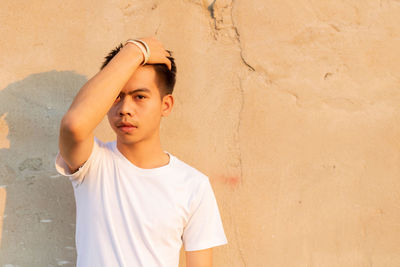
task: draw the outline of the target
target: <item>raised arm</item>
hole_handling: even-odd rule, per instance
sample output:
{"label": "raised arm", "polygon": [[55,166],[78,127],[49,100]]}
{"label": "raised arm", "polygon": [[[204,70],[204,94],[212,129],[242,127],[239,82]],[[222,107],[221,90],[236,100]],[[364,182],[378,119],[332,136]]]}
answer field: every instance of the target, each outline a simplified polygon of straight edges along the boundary
{"label": "raised arm", "polygon": [[[80,90],[75,97],[70,107],[61,120],[60,129],[59,145],[60,153],[72,172],[76,171],[90,156],[94,141],[93,132],[96,126],[100,123],[111,107],[122,89],[136,69],[138,68],[143,61],[144,57],[139,47],[132,43],[128,43],[122,47],[109,63],[86,83]],[[164,63],[171,69],[171,63],[167,57],[169,54],[163,47],[159,41],[151,37],[152,38],[140,38],[147,43],[150,49],[150,57],[147,64]]]}
{"label": "raised arm", "polygon": [[212,248],[208,248],[208,249],[199,250],[195,251],[187,251],[185,252],[186,262],[186,267],[212,267],[212,261],[213,263],[212,256]]}

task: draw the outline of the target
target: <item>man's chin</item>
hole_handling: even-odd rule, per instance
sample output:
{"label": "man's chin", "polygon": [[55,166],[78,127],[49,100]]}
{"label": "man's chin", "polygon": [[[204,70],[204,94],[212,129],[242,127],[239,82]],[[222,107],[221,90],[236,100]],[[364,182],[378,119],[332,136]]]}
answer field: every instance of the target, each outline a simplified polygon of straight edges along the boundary
{"label": "man's chin", "polygon": [[125,134],[126,135],[117,134],[117,138],[118,142],[128,145],[132,145],[140,142],[142,140],[139,138],[135,137]]}

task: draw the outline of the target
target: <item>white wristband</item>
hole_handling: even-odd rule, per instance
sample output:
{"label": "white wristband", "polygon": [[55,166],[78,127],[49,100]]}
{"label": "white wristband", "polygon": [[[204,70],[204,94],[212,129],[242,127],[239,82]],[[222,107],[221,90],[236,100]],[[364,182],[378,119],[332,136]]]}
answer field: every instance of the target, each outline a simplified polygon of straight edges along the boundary
{"label": "white wristband", "polygon": [[[140,51],[141,50],[144,57],[144,59],[141,65],[145,65],[147,62],[149,58],[149,55],[147,51],[147,47],[145,45],[145,48],[143,47],[142,43],[135,40],[130,39],[126,41],[125,46],[128,43],[132,43],[139,47]],[[145,49],[146,48],[146,51]]]}
{"label": "white wristband", "polygon": [[142,40],[138,39],[135,39],[133,40],[139,42],[145,46],[147,54],[148,54],[148,57],[150,57],[150,53],[151,55],[150,50],[147,44],[147,43]]}

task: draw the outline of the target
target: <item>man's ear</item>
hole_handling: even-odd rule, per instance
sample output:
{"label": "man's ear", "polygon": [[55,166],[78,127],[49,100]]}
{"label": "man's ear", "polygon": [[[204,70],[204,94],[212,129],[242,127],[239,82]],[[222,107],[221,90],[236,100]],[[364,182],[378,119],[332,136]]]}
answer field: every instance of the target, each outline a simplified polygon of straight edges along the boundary
{"label": "man's ear", "polygon": [[168,94],[163,97],[162,102],[161,112],[162,112],[161,116],[167,117],[172,110],[172,109],[174,103],[174,99],[172,95],[173,94]]}

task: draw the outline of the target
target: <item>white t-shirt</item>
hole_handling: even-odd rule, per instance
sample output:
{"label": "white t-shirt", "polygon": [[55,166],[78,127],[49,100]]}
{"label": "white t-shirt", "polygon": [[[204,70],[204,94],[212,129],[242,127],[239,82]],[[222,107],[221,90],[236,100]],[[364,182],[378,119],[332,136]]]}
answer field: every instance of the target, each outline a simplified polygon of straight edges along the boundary
{"label": "white t-shirt", "polygon": [[116,147],[116,141],[105,143],[95,137],[92,152],[89,158],[81,168],[72,174],[59,152],[56,157],[55,164],[57,171],[64,176],[68,176],[73,185],[76,204],[76,231],[77,267],[102,266],[110,267],[119,266],[123,267],[142,266],[150,267],[154,266],[177,267],[179,263],[179,253],[183,243],[185,251],[199,250],[221,245],[228,243],[224,230],[215,196],[207,176],[164,150],[171,157],[168,164],[157,168],[149,169],[139,168],[129,161]]}

